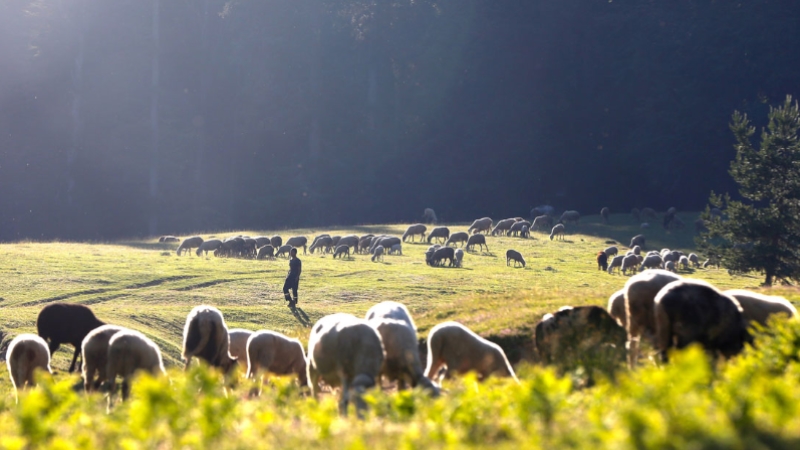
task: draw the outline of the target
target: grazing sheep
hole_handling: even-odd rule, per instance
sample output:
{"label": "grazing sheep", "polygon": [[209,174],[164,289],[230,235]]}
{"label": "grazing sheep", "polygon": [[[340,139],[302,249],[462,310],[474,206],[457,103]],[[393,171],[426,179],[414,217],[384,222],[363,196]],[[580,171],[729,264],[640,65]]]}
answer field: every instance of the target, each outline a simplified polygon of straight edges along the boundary
{"label": "grazing sheep", "polygon": [[314,397],[318,397],[320,379],[332,387],[342,387],[339,402],[339,413],[346,416],[349,401],[353,401],[360,417],[366,405],[361,396],[365,390],[375,386],[384,362],[384,350],[379,333],[366,321],[347,314],[340,313],[323,317],[313,326],[308,343],[307,372],[307,381]]}
{"label": "grazing sheep", "polygon": [[554,238],[554,237],[558,237],[560,240],[564,240],[565,230],[565,226],[561,223],[557,223],[552,229],[550,234],[550,238],[551,242]]}
{"label": "grazing sheep", "polygon": [[111,337],[108,345],[107,366],[106,373],[109,390],[108,403],[110,407],[113,403],[117,375],[123,378],[122,389],[122,399],[126,400],[130,393],[130,383],[133,376],[137,371],[145,371],[155,376],[159,374],[166,375],[160,350],[157,345],[143,334],[132,330],[123,330],[116,333]]}
{"label": "grazing sheep", "polygon": [[654,300],[655,346],[663,361],[667,361],[667,350],[672,347],[683,348],[694,342],[700,343],[707,351],[713,354],[719,353],[726,357],[734,356],[743,350],[745,343],[750,341],[746,323],[742,313],[742,308],[736,299],[721,292],[709,284],[699,280],[684,279],[669,283],[660,290]]}
{"label": "grazing sheep", "polygon": [[333,239],[328,235],[324,234],[316,237],[310,246],[308,247],[308,251],[313,254],[317,249],[323,250],[326,252],[330,252],[333,245]]}
{"label": "grazing sheep", "polygon": [[626,332],[608,312],[599,306],[585,306],[581,307],[566,307],[553,314],[549,314],[535,326],[534,347],[541,361],[547,364],[557,363],[561,366],[568,367],[589,359],[596,359],[598,355],[605,354],[610,350],[615,360],[623,361],[625,357]]}
{"label": "grazing sheep", "polygon": [[528,229],[532,223],[524,220],[520,220],[513,223],[511,227],[506,234],[509,236],[518,236],[524,229]]}
{"label": "grazing sheep", "polygon": [[304,251],[304,254],[307,254],[307,238],[304,236],[295,236],[287,239],[286,245],[288,245],[297,248],[302,247]]}
{"label": "grazing sheep", "polygon": [[249,238],[243,238],[244,243],[243,244],[243,251],[241,256],[245,258],[255,258],[257,255],[257,244],[255,239]]}
{"label": "grazing sheep", "polygon": [[639,270],[643,271],[646,269],[659,269],[665,265],[661,256],[657,254],[648,254],[643,260],[640,264]]}
{"label": "grazing sheep", "polygon": [[610,213],[610,209],[607,207],[603,207],[600,212],[601,217],[604,224],[608,224]]}
{"label": "grazing sheep", "polygon": [[745,290],[728,290],[723,293],[734,298],[739,302],[742,308],[744,318],[748,324],[756,322],[765,327],[769,318],[774,314],[781,314],[785,316],[789,319],[796,319],[798,315],[796,308],[788,301],[785,298],[777,296],[770,296]]}
{"label": "grazing sheep", "polygon": [[524,268],[526,265],[525,259],[523,257],[520,252],[512,249],[508,249],[506,253],[507,261],[507,266],[510,266],[510,261],[514,260],[514,268],[519,264]]}
{"label": "grazing sheep", "polygon": [[684,255],[680,257],[678,261],[679,266],[684,270],[688,270],[690,266],[690,262],[688,257]]}
{"label": "grazing sheep", "polygon": [[402,244],[402,240],[398,237],[392,236],[379,236],[374,239],[371,245],[370,252],[374,252],[374,249],[378,246],[382,246],[386,249],[390,248],[396,244]]}
{"label": "grazing sheep", "polygon": [[492,375],[504,377],[510,377],[518,381],[512,368],[500,346],[481,337],[460,323],[450,321],[439,324],[432,328],[428,335],[427,342],[427,364],[424,375],[436,383],[440,383],[438,377],[441,367],[446,366],[445,377],[449,377],[453,373],[464,374],[471,371],[477,372],[479,380],[483,380]]}
{"label": "grazing sheep", "polygon": [[611,246],[606,248],[602,251],[608,256],[615,256],[617,255],[619,251],[618,247],[614,246]]}
{"label": "grazing sheep", "polygon": [[554,216],[555,212],[554,206],[547,205],[540,205],[533,208],[530,213],[532,218],[543,215]]}
{"label": "grazing sheep", "polygon": [[604,270],[604,271],[608,269],[608,255],[602,251],[597,253],[596,259],[598,266],[598,270]]}
{"label": "grazing sheep", "polygon": [[372,240],[374,239],[374,235],[370,234],[369,235],[363,236],[359,239],[358,245],[358,249],[356,253],[364,252],[368,252],[370,247],[371,247]]}
{"label": "grazing sheep", "polygon": [[622,262],[621,271],[624,275],[627,275],[629,271],[635,272],[639,264],[639,259],[638,261],[637,255],[627,255],[623,258]]}
{"label": "grazing sheep", "polygon": [[438,396],[438,389],[424,374],[419,352],[417,333],[404,321],[387,318],[376,318],[367,322],[376,329],[380,335],[385,354],[381,373],[387,380],[397,382],[398,390],[404,390],[408,386],[415,387],[419,385]]}
{"label": "grazing sheep", "polygon": [[392,319],[405,322],[410,328],[416,332],[417,328],[413,320],[409,311],[405,305],[401,303],[393,301],[384,301],[372,306],[367,312],[364,318],[369,321],[379,319]]}
{"label": "grazing sheep", "polygon": [[280,247],[275,254],[275,257],[285,256],[289,257],[288,256],[290,252],[293,247],[292,246],[287,244]]}
{"label": "grazing sheep", "polygon": [[640,255],[641,251],[641,247],[638,245],[634,245],[631,250],[634,254],[639,255]]}
{"label": "grazing sheep", "polygon": [[75,349],[68,372],[73,372],[78,358],[81,352],[81,345],[85,337],[94,329],[105,324],[96,317],[90,308],[83,305],[63,303],[53,303],[42,308],[37,318],[37,332],[39,336],[49,343],[49,350],[51,355],[57,351],[61,344],[71,344]]}
{"label": "grazing sheep", "polygon": [[350,247],[346,245],[341,245],[337,246],[333,255],[334,259],[338,257],[342,258],[346,257],[350,258]]}
{"label": "grazing sheep", "polygon": [[88,392],[99,389],[100,385],[107,380],[108,351],[110,339],[118,332],[125,330],[124,327],[112,325],[103,325],[91,331],[83,340],[81,345],[82,353],[82,375],[84,382],[84,390]]}
{"label": "grazing sheep", "polygon": [[559,222],[566,224],[572,222],[578,225],[580,217],[580,212],[573,210],[569,210],[562,213]]}
{"label": "grazing sheep", "polygon": [[631,213],[632,216],[635,222],[641,222],[641,217],[640,210],[636,208],[632,208]]}
{"label": "grazing sheep", "polygon": [[621,289],[610,296],[607,309],[609,313],[622,327],[627,328],[627,317],[625,309],[625,290]]}
{"label": "grazing sheep", "polygon": [[425,238],[425,234],[428,228],[423,224],[416,224],[410,225],[402,236],[402,241],[406,243],[406,238],[410,237],[412,242],[414,242],[414,235],[421,235],[421,240]]}
{"label": "grazing sheep", "polygon": [[236,359],[231,357],[229,350],[229,334],[221,312],[216,308],[206,305],[200,305],[193,308],[187,316],[183,334],[183,350],[182,355],[186,362],[184,370],[188,370],[192,357],[195,356],[205,361],[211,366],[221,368],[226,374],[236,363]]}
{"label": "grazing sheep", "polygon": [[209,251],[215,251],[222,246],[222,241],[218,239],[211,239],[201,243],[199,247],[197,248],[196,253],[198,257],[202,255],[206,257]]}
{"label": "grazing sheep", "polygon": [[384,247],[380,245],[374,249],[371,259],[372,262],[375,262],[379,260],[383,261],[384,251]]}
{"label": "grazing sheep", "polygon": [[[353,248],[354,252],[358,253],[358,247],[360,238],[356,235],[348,235],[341,237],[338,241],[334,241],[334,248],[344,245]],[[385,245],[384,246],[386,248],[390,248]]]}
{"label": "grazing sheep", "polygon": [[275,248],[271,245],[266,245],[258,249],[257,258],[259,260],[270,259],[274,259]]}
{"label": "grazing sheep", "polygon": [[489,217],[485,217],[480,219],[476,219],[468,229],[468,233],[475,234],[482,232],[489,232],[492,228],[493,220]]}
{"label": "grazing sheep", "polygon": [[690,253],[688,256],[689,261],[690,261],[695,268],[699,268],[700,265],[699,260],[699,256],[694,253]]}
{"label": "grazing sheep", "polygon": [[625,255],[619,255],[614,257],[608,267],[607,271],[609,274],[613,274],[614,269],[622,270],[621,269],[622,267],[622,263],[625,257]]}
{"label": "grazing sheep", "polygon": [[662,270],[650,270],[631,277],[626,283],[624,288],[625,294],[625,308],[627,320],[628,342],[629,356],[628,361],[631,368],[635,367],[638,361],[639,343],[642,336],[651,342],[655,343],[656,329],[654,315],[654,300],[656,296],[663,287],[682,278],[678,275]]}
{"label": "grazing sheep", "polygon": [[431,246],[426,250],[425,257],[426,264],[431,265],[432,265],[432,258],[435,251],[439,248],[441,248],[441,245],[436,244]]}
{"label": "grazing sheep", "polygon": [[247,361],[247,345],[248,339],[252,336],[253,332],[249,330],[238,328],[233,329],[229,329],[228,332],[229,346],[228,353],[238,361],[242,362]]}
{"label": "grazing sheep", "polygon": [[656,220],[657,216],[655,210],[651,208],[647,207],[646,207],[641,210],[641,217],[648,219]]}
{"label": "grazing sheep", "polygon": [[643,250],[646,246],[646,239],[644,235],[640,234],[633,237],[630,242],[629,248],[633,248],[637,246],[639,246]]}
{"label": "grazing sheep", "polygon": [[199,247],[204,241],[202,237],[198,236],[187,238],[182,241],[177,250],[177,255],[180,256],[184,250],[188,251],[188,250]]}
{"label": "grazing sheep", "polygon": [[553,226],[553,218],[549,215],[541,215],[536,217],[535,217],[531,225],[531,229],[538,230],[550,230]]}
{"label": "grazing sheep", "polygon": [[276,235],[270,238],[270,244],[275,248],[280,248],[282,245],[283,241],[281,236]]}
{"label": "grazing sheep", "polygon": [[670,272],[677,273],[676,266],[674,261],[667,261],[665,264],[665,270],[666,270]]}
{"label": "grazing sheep", "polygon": [[425,208],[424,212],[423,213],[423,220],[430,224],[436,224],[438,221],[437,217],[434,210],[431,208]]}
{"label": "grazing sheep", "polygon": [[510,230],[513,225],[516,221],[514,218],[504,219],[499,221],[491,231],[491,235],[494,236],[501,233],[505,234],[509,230]]}
{"label": "grazing sheep", "polygon": [[530,227],[526,225],[525,225],[521,228],[520,233],[520,237],[525,238],[530,238]]}
{"label": "grazing sheep", "polygon": [[178,242],[181,240],[180,239],[176,237],[171,235],[166,235],[168,236],[162,236],[159,238],[159,242],[162,243],[167,243]]}
{"label": "grazing sheep", "polygon": [[403,256],[402,255],[402,244],[395,244],[388,250],[388,254],[393,255],[391,254]]}
{"label": "grazing sheep", "polygon": [[482,252],[484,247],[488,253],[488,246],[486,243],[485,235],[480,234],[476,234],[469,236],[467,243],[465,247],[467,251],[474,251],[474,246],[479,245]]}
{"label": "grazing sheep", "polygon": [[455,258],[455,266],[460,268],[461,266],[462,268],[462,263],[464,255],[464,250],[460,248],[455,250],[454,254]]}
{"label": "grazing sheep", "polygon": [[271,245],[271,243],[269,237],[261,236],[257,236],[259,237],[254,238],[256,242],[256,248],[260,248],[266,245]]}
{"label": "grazing sheep", "polygon": [[307,368],[303,345],[299,340],[291,338],[277,332],[266,330],[260,330],[250,335],[246,343],[246,359],[248,364],[247,373],[247,378],[255,378],[261,370],[267,371],[277,375],[285,375],[296,374],[301,386],[308,386]]}
{"label": "grazing sheep", "polygon": [[440,266],[443,265],[443,260],[448,259],[449,261],[449,266],[451,267],[455,265],[455,250],[450,247],[441,247],[434,251],[433,255],[431,257],[431,265],[436,265]]}
{"label": "grazing sheep", "polygon": [[459,242],[467,243],[470,235],[466,232],[455,232],[457,233],[452,233],[443,246],[449,246],[450,242],[454,244],[454,246]]}
{"label": "grazing sheep", "polygon": [[6,355],[6,361],[11,381],[15,391],[35,386],[35,378],[34,373],[36,369],[46,370],[48,373],[52,373],[50,366],[50,353],[48,349],[48,344],[40,337],[36,335],[27,333],[19,335],[12,340],[7,348]]}
{"label": "grazing sheep", "polygon": [[441,226],[443,227],[436,227],[431,230],[427,237],[427,243],[431,243],[432,239],[436,238],[437,242],[444,241],[448,239],[450,235],[450,231],[448,227]]}

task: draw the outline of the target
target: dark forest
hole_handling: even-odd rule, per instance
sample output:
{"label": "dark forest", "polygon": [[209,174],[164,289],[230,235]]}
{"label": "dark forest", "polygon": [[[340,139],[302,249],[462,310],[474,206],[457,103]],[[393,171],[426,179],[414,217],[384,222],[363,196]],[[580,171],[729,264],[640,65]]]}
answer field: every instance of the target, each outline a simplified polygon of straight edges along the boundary
{"label": "dark forest", "polygon": [[769,104],[800,93],[800,9],[795,1],[561,1],[417,0],[396,2],[329,0],[258,1],[254,0],[6,0],[0,3],[0,239],[103,239],[208,230],[418,221],[425,207],[434,208],[442,221],[465,221],[480,217],[527,216],[530,207],[545,203],[594,215],[605,205],[618,213],[637,207],[702,209],[710,191],[736,193],[728,168],[735,153],[729,123],[734,110],[743,111],[763,127]]}

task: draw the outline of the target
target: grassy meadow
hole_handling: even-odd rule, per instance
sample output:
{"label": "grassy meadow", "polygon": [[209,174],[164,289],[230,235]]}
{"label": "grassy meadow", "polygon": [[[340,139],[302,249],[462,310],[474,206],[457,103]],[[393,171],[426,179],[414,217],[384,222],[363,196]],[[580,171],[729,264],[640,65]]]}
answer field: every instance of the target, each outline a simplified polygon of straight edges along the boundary
{"label": "grassy meadow", "polygon": [[[738,445],[746,441],[735,433],[740,420],[754,420],[746,425],[779,439],[800,439],[794,415],[777,420],[756,408],[739,414],[763,414],[757,417],[734,417],[731,405],[697,390],[751,369],[767,356],[753,355],[736,364],[752,366],[715,371],[699,352],[691,352],[667,369],[648,366],[617,381],[582,390],[550,371],[530,365],[530,334],[539,317],[564,305],[606,304],[608,296],[623,286],[627,277],[596,270],[595,255],[613,239],[624,253],[633,234],[645,233],[649,249],[671,248],[692,251],[694,231],[690,228],[668,233],[656,226],[644,231],[627,215],[618,214],[605,226],[596,215],[581,219],[581,225],[569,226],[566,241],[550,241],[547,234],[534,232],[531,239],[487,236],[489,252],[467,252],[461,268],[431,268],[423,262],[427,243],[404,243],[402,256],[389,255],[374,264],[366,254],[335,261],[330,255],[300,254],[303,264],[298,309],[294,314],[285,304],[281,290],[288,260],[263,261],[175,255],[178,244],[159,244],[157,238],[108,242],[20,242],[0,245],[0,330],[8,336],[35,331],[35,319],[42,306],[57,301],[89,304],[101,320],[142,331],[158,343],[171,370],[170,380],[143,380],[135,386],[133,400],[107,414],[101,396],[79,396],[69,389],[79,378],[65,374],[73,349],[63,347],[54,356],[55,380],[25,395],[17,406],[6,370],[0,371],[0,431],[0,449],[33,446],[163,448],[218,446],[222,448],[289,446],[408,448],[431,446],[569,446],[660,447],[678,427],[694,430],[685,439],[706,435],[692,427],[690,421],[708,414],[731,425],[709,442]],[[181,334],[186,315],[195,304],[211,304],[222,310],[229,327],[277,330],[306,342],[311,324],[324,315],[345,311],[361,317],[372,304],[386,299],[405,303],[414,315],[422,338],[435,323],[454,319],[504,346],[513,361],[528,360],[519,366],[521,386],[498,380],[480,386],[470,379],[448,383],[448,394],[434,401],[418,393],[370,393],[373,407],[366,421],[337,418],[334,399],[327,398],[319,404],[300,395],[291,380],[278,380],[257,400],[246,400],[246,388],[224,388],[216,375],[197,367],[188,378],[179,373]],[[310,242],[316,234],[402,234],[408,224],[281,230],[239,230],[199,234],[206,238],[236,235],[306,235]],[[719,287],[757,289],[762,280],[759,274],[731,277],[725,270],[691,269],[681,275],[705,279]],[[692,372],[676,389],[684,389],[694,410],[684,412],[660,383],[678,369]],[[528,262],[525,268],[506,267],[505,250],[512,248],[521,252]],[[800,411],[800,392],[788,386],[779,400]],[[769,293],[783,295],[797,304],[800,294],[793,288],[774,288]],[[654,415],[638,417],[639,402],[648,401]],[[791,342],[800,331],[792,327],[777,338]],[[781,371],[772,382],[782,388],[787,372]],[[651,428],[656,431],[639,442],[635,434]],[[465,230],[469,224],[449,224],[451,232]],[[651,391],[636,386],[644,381],[654,384]],[[695,214],[684,213],[684,222],[692,224]],[[597,434],[586,437],[591,424]]]}

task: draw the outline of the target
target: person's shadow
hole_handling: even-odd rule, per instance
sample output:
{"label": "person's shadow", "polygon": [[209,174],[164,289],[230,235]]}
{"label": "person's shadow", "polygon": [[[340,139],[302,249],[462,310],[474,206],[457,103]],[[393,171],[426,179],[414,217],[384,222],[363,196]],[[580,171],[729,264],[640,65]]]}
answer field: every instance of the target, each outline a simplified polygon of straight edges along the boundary
{"label": "person's shadow", "polygon": [[306,313],[302,309],[295,306],[290,306],[290,309],[294,317],[306,328],[310,327],[310,320]]}

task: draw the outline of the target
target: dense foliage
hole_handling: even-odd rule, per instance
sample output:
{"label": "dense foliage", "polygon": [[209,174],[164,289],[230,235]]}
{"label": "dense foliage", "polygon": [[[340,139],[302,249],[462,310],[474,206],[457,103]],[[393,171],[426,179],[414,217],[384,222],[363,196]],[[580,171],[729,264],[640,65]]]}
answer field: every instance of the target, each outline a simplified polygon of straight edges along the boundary
{"label": "dense foliage", "polygon": [[704,215],[709,231],[698,238],[698,242],[705,251],[716,258],[720,258],[725,267],[738,272],[756,271],[765,274],[765,284],[770,285],[776,280],[800,280],[800,211],[800,110],[797,102],[788,97],[782,105],[770,109],[768,126],[761,133],[759,146],[755,148],[751,141],[756,129],[751,123],[747,115],[737,111],[733,116],[731,128],[736,139],[736,158],[731,164],[730,172],[739,187],[739,193],[746,201],[733,200],[728,196],[711,195],[711,205],[722,210],[726,217],[712,217],[709,210]]}
{"label": "dense foliage", "polygon": [[484,448],[739,448],[796,448],[800,441],[800,322],[778,323],[756,339],[757,349],[749,349],[738,358],[713,366],[697,346],[675,356],[669,365],[621,373],[614,382],[601,380],[595,387],[579,389],[566,377],[558,377],[553,370],[530,366],[521,371],[521,384],[496,380],[481,384],[469,377],[446,384],[447,393],[437,400],[428,399],[422,392],[387,393],[373,392],[367,396],[371,408],[366,420],[338,417],[335,397],[325,396],[319,403],[303,395],[292,379],[273,379],[258,398],[250,399],[251,382],[228,388],[218,374],[197,366],[189,372],[170,371],[169,379],[138,378],[130,402],[116,405],[109,413],[100,394],[86,396],[72,391],[74,380],[59,376],[57,382],[44,381],[40,387],[22,395],[17,405],[6,383],[0,401],[0,445],[4,448],[296,448],[417,448],[464,446]]}
{"label": "dense foliage", "polygon": [[730,148],[724,122],[733,108],[759,115],[767,102],[794,90],[800,74],[796,0],[645,2],[565,0],[558,1],[420,0],[401,2],[353,0],[297,0],[289,2],[242,0],[165,1],[161,0],[3,0],[0,13],[0,239],[100,238],[230,228],[413,221],[430,206],[446,221],[528,214],[529,207],[548,201],[560,209],[629,211],[631,207],[698,209],[709,191],[733,188],[725,174]]}

